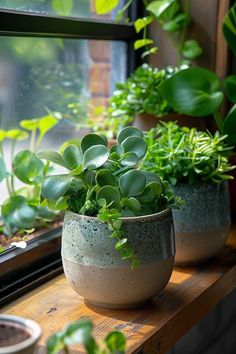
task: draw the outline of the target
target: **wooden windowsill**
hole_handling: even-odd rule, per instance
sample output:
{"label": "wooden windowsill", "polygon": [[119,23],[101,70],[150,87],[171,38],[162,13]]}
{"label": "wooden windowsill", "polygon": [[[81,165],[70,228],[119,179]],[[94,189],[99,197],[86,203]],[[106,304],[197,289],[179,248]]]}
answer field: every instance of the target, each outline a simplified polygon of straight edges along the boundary
{"label": "wooden windowsill", "polygon": [[[91,307],[85,304],[82,298],[69,287],[63,275],[57,277],[3,308],[0,313],[5,313],[23,316],[35,320],[42,326],[43,334],[39,344],[39,353],[45,353],[45,343],[48,336],[61,329],[67,324],[82,317],[88,317],[93,320],[95,325],[94,334],[96,338],[104,338],[107,333],[113,329],[122,330],[127,337],[128,343],[128,353],[138,353],[153,354],[164,353],[211,309],[215,305],[236,287],[236,226],[231,231],[227,244],[217,257],[201,267],[175,269],[168,285],[162,293],[157,296],[142,308],[133,310],[109,310]],[[75,350],[71,353],[81,353],[81,350]]]}

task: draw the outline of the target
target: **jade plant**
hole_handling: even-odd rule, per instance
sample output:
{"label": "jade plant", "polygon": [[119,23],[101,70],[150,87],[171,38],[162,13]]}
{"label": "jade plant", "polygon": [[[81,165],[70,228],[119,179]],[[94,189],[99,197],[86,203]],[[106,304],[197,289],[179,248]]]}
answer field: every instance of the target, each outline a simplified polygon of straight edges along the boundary
{"label": "jade plant", "polygon": [[213,135],[206,131],[199,131],[195,128],[181,127],[174,122],[161,122],[154,128],[146,133],[145,139],[148,147],[147,153],[143,162],[143,168],[148,171],[156,173],[172,185],[179,183],[186,183],[192,185],[202,182],[217,183],[233,178],[228,173],[236,167],[229,164],[229,156],[232,152],[232,148],[228,146],[226,141],[227,135],[222,136],[218,131]]}
{"label": "jade plant", "polygon": [[123,333],[119,331],[113,331],[107,334],[104,340],[96,341],[92,335],[93,325],[92,321],[87,319],[82,319],[71,323],[65,327],[65,329],[52,335],[47,342],[47,354],[55,354],[63,352],[68,354],[70,351],[70,347],[75,344],[83,346],[86,354],[124,354],[126,347],[126,339]]}
{"label": "jade plant", "polygon": [[[40,193],[41,183],[49,171],[49,165],[44,163],[37,157],[36,153],[45,134],[53,127],[57,124],[58,120],[53,115],[48,115],[40,118],[20,121],[20,127],[24,129],[0,130],[0,182],[5,182],[7,187],[8,197],[1,205],[1,217],[2,223],[1,232],[6,235],[10,235],[27,230],[31,230],[37,226],[55,218],[55,213],[40,205]],[[29,138],[30,132],[29,148],[21,150],[16,154],[17,144],[21,141]],[[11,167],[8,171],[7,164],[7,149],[10,149],[10,163]],[[16,179],[24,184],[19,188],[16,187]]]}
{"label": "jade plant", "polygon": [[162,181],[156,174],[138,169],[146,153],[147,145],[143,138],[143,133],[135,127],[126,127],[117,134],[117,143],[109,149],[107,145],[107,140],[103,135],[89,134],[82,139],[80,147],[72,144],[67,146],[62,153],[50,151],[43,151],[38,154],[40,158],[64,167],[69,172],[59,175],[47,176],[42,185],[42,195],[44,199],[42,205],[55,209],[64,210],[68,209],[76,213],[92,216],[97,216],[101,222],[107,223],[111,232],[110,237],[116,240],[115,248],[120,253],[122,258],[130,260],[132,268],[136,267],[139,261],[134,251],[129,245],[128,239],[123,237],[122,224],[122,217],[132,217],[152,214],[160,211],[175,204],[175,198],[167,183]]}

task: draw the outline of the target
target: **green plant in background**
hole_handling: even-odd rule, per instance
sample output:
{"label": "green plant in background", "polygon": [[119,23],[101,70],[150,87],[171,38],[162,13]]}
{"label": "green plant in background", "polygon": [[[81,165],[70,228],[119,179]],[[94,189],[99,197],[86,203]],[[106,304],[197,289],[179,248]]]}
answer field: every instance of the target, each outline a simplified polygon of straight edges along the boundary
{"label": "green plant in background", "polygon": [[52,335],[47,342],[47,354],[56,354],[62,351],[65,353],[69,353],[69,346],[76,344],[82,344],[87,354],[124,354],[126,349],[126,341],[125,337],[123,333],[119,331],[113,331],[107,334],[104,340],[96,341],[92,335],[93,325],[90,320],[83,319],[72,323],[65,327],[65,329]]}
{"label": "green plant in background", "polygon": [[[3,230],[4,234],[11,235],[19,231],[28,230],[34,228],[39,224],[47,221],[51,221],[55,217],[55,213],[40,205],[40,187],[43,180],[48,173],[49,169],[49,164],[43,164],[41,160],[36,156],[36,152],[40,145],[45,134],[57,124],[58,120],[53,115],[48,115],[41,118],[21,121],[20,126],[24,129],[0,130],[0,182],[6,182],[9,197],[1,204],[1,218],[4,226]],[[24,149],[15,154],[17,144],[22,140],[26,140],[29,136],[28,132],[30,132],[30,143],[29,149]],[[11,170],[7,171],[7,165],[6,160],[8,160],[3,142],[8,143],[5,139],[10,141],[10,152]],[[23,187],[17,189],[15,186],[16,179],[24,183]]]}
{"label": "green plant in background", "polygon": [[159,176],[168,181],[173,185],[177,183],[187,183],[191,185],[203,182],[217,183],[232,178],[228,173],[236,167],[231,166],[228,159],[233,149],[227,145],[226,141],[227,135],[221,136],[218,131],[213,135],[206,131],[197,131],[196,128],[180,127],[174,122],[161,123],[145,134],[145,138],[148,148],[147,153],[143,162],[143,168],[151,172],[157,173]]}
{"label": "green plant in background", "polygon": [[142,160],[146,153],[147,146],[143,138],[143,133],[135,127],[126,127],[119,132],[117,138],[118,143],[109,149],[107,145],[107,139],[101,135],[91,134],[86,135],[81,141],[81,146],[71,145],[67,146],[61,154],[51,151],[44,151],[37,154],[40,158],[59,165],[69,170],[67,174],[47,176],[42,186],[43,205],[56,209],[63,210],[68,209],[76,213],[91,216],[97,216],[100,221],[107,223],[111,233],[110,238],[117,240],[115,247],[123,259],[130,259],[132,268],[136,267],[139,262],[134,250],[130,248],[128,240],[123,235],[121,217],[130,217],[153,214],[174,205],[175,201],[173,193],[166,182],[162,182],[159,177],[155,174],[144,171],[138,169]]}
{"label": "green plant in background", "polygon": [[[193,39],[186,39],[187,35],[187,29],[190,24],[191,20],[189,13],[189,0],[185,0],[184,3],[183,10],[179,0],[156,0],[154,1],[142,0],[147,13],[147,16],[137,19],[134,24],[136,32],[139,33],[143,30],[143,38],[135,41],[134,46],[135,49],[145,48],[145,50],[142,54],[142,59],[146,56],[157,52],[157,47],[153,47],[154,41],[151,39],[147,38],[147,28],[153,21],[157,21],[161,27],[167,34],[173,47],[175,48],[180,63],[184,59],[191,60],[195,59],[202,54],[202,49],[197,41]],[[103,14],[111,11],[119,4],[118,0],[107,1],[101,0],[95,0],[97,14]],[[123,7],[123,8],[118,11],[117,19],[120,20],[124,17],[127,10],[134,0],[128,0]]]}

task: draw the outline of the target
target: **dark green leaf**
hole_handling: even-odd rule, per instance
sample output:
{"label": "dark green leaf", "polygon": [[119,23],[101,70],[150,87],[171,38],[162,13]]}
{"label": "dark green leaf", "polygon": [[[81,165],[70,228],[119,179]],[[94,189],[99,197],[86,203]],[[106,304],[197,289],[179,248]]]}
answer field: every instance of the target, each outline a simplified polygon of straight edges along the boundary
{"label": "dark green leaf", "polygon": [[97,193],[97,200],[101,199],[105,199],[108,206],[110,204],[115,208],[119,208],[120,204],[120,195],[116,188],[115,188],[112,186],[106,185],[99,189]]}
{"label": "dark green leaf", "polygon": [[96,146],[92,146],[87,150],[85,151],[84,156],[83,163],[84,169],[95,169],[101,167],[108,159],[109,155],[109,151],[107,147],[103,145],[94,145]]}
{"label": "dark green leaf", "polygon": [[164,31],[169,32],[176,32],[185,27],[189,24],[191,19],[188,13],[182,13],[178,14],[171,20],[163,24],[163,27]]}
{"label": "dark green leaf", "polygon": [[138,163],[139,159],[137,155],[135,155],[137,154],[132,152],[128,152],[124,154],[121,160],[121,164],[124,166],[134,167]]}
{"label": "dark green leaf", "polygon": [[223,21],[223,32],[226,40],[229,46],[236,56],[236,4],[234,4],[229,10],[226,14]]}
{"label": "dark green leaf", "polygon": [[106,185],[115,186],[113,187],[117,186],[116,180],[114,176],[109,170],[105,169],[102,169],[97,173],[96,178],[97,184],[101,187],[102,187]]}
{"label": "dark green leaf", "polygon": [[70,188],[73,177],[69,175],[55,175],[53,176],[48,176],[44,181],[42,187],[42,196],[46,199],[53,200],[55,201],[64,196],[69,189]]}
{"label": "dark green leaf", "polygon": [[224,83],[225,87],[225,89],[227,96],[232,103],[236,103],[236,75],[231,75],[226,78]]}
{"label": "dark green leaf", "polygon": [[41,159],[43,159],[53,163],[64,167],[67,168],[67,166],[62,157],[59,153],[52,151],[44,151],[40,152],[36,155]]}
{"label": "dark green leaf", "polygon": [[63,159],[68,168],[72,170],[76,169],[76,167],[82,163],[83,156],[78,146],[74,145],[70,145],[66,147],[63,152]]}
{"label": "dark green leaf", "polygon": [[236,105],[234,105],[229,112],[223,122],[223,132],[224,134],[228,134],[227,141],[229,145],[235,145],[236,143]]}
{"label": "dark green leaf", "polygon": [[121,146],[124,148],[124,152],[126,153],[131,152],[137,155],[139,159],[143,158],[145,155],[147,150],[147,146],[145,141],[141,138],[136,136],[132,136],[127,138],[122,142]]}
{"label": "dark green leaf", "polygon": [[123,247],[127,242],[127,238],[124,238],[120,240],[115,244],[115,249],[118,251],[122,249]]}
{"label": "dark green leaf", "polygon": [[129,137],[133,136],[143,138],[143,132],[139,129],[135,127],[126,127],[119,131],[118,135],[117,136],[117,140],[120,145],[121,145],[124,140]]}
{"label": "dark green leaf", "polygon": [[127,201],[127,205],[129,209],[136,211],[137,211],[141,210],[141,206],[139,201],[135,198],[133,197],[129,197]]}
{"label": "dark green leaf", "polygon": [[36,184],[40,183],[43,179],[44,175],[44,165],[40,159],[38,158],[36,154],[28,150],[21,150],[15,157],[13,161],[13,169],[14,173],[18,179],[27,184]]}
{"label": "dark green leaf", "polygon": [[136,170],[132,170],[125,173],[125,174],[120,177],[119,182],[120,189],[123,194],[128,197],[140,195],[144,190],[146,185],[146,178],[144,173],[140,171]]}
{"label": "dark green leaf", "polygon": [[83,153],[91,147],[97,145],[102,145],[107,146],[107,141],[105,137],[95,134],[87,134],[81,141],[81,148]]}
{"label": "dark green leaf", "polygon": [[186,41],[185,41],[183,46],[182,53],[185,58],[192,60],[198,57],[202,54],[202,48],[201,48],[196,40],[188,40]]}

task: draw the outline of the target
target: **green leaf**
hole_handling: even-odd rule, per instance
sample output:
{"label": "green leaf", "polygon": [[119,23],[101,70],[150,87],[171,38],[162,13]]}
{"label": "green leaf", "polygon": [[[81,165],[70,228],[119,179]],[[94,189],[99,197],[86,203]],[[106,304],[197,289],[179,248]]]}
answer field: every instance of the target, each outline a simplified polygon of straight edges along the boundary
{"label": "green leaf", "polygon": [[96,178],[97,184],[101,187],[108,185],[116,187],[117,185],[116,180],[114,176],[109,170],[105,169],[102,169],[97,173]]}
{"label": "green leaf", "polygon": [[96,181],[95,176],[96,178],[96,172],[92,170],[85,170],[83,173],[83,179],[86,184],[90,186],[91,186],[95,185]]}
{"label": "green leaf", "polygon": [[87,150],[86,150],[84,154],[83,163],[84,169],[95,169],[101,167],[108,159],[109,155],[109,151],[107,147],[103,145],[94,145],[96,146],[92,146]]}
{"label": "green leaf", "polygon": [[129,197],[127,201],[127,205],[129,209],[136,211],[140,211],[141,209],[141,205],[139,201],[137,199],[133,197]]}
{"label": "green leaf", "polygon": [[187,13],[179,13],[181,14],[177,14],[173,19],[169,21],[164,23],[163,26],[162,25],[164,31],[169,32],[176,32],[180,31],[183,27],[185,27],[190,23],[191,19],[189,14]]}
{"label": "green leaf", "polygon": [[42,137],[58,123],[58,119],[51,115],[47,115],[38,119],[39,121],[38,128],[40,132],[41,137]]}
{"label": "green leaf", "polygon": [[124,238],[120,240],[115,244],[115,249],[118,251],[120,251],[127,242],[127,238]]}
{"label": "green leaf", "polygon": [[147,149],[147,145],[145,141],[141,138],[136,136],[132,136],[127,138],[122,142],[121,146],[124,148],[124,152],[127,153],[133,153],[137,155],[139,159],[144,157],[146,153]]}
{"label": "green leaf", "polygon": [[120,204],[120,195],[116,188],[115,188],[112,186],[106,185],[99,189],[97,193],[97,200],[101,199],[105,199],[108,206],[111,202],[112,203],[112,207],[117,208],[119,208]]}
{"label": "green leaf", "polygon": [[52,0],[52,6],[55,12],[60,15],[62,16],[66,16],[70,15],[73,8],[73,0]]}
{"label": "green leaf", "polygon": [[236,143],[236,105],[234,105],[229,112],[225,118],[223,122],[223,133],[228,135],[227,140],[228,145],[235,145]]}
{"label": "green leaf", "polygon": [[17,141],[18,140],[26,140],[28,137],[28,133],[19,129],[14,129],[10,130],[6,132],[6,136],[8,139],[12,139]]}
{"label": "green leaf", "polygon": [[200,117],[212,114],[220,105],[223,99],[223,95],[221,91],[221,83],[218,77],[212,72],[204,68],[198,67],[193,67],[178,72],[159,86],[159,90],[161,94],[175,110],[177,112]]}
{"label": "green leaf", "polygon": [[4,160],[0,157],[0,182],[2,182],[8,175],[8,174]]}
{"label": "green leaf", "polygon": [[134,43],[134,48],[135,50],[139,49],[143,47],[154,43],[154,41],[150,39],[139,39],[141,40],[136,40]]}
{"label": "green leaf", "polygon": [[42,188],[42,195],[45,199],[52,200],[58,200],[59,198],[64,196],[69,189],[71,185],[73,178],[72,176],[68,175],[53,175],[55,176],[50,176],[46,177],[43,183]]}
{"label": "green leaf", "polygon": [[126,127],[119,131],[118,135],[117,136],[117,140],[120,145],[121,145],[124,140],[129,137],[133,136],[143,138],[143,132],[139,129],[135,127]]}
{"label": "green leaf", "polygon": [[118,331],[113,331],[106,336],[105,341],[106,344],[111,353],[122,354],[124,354],[126,349],[126,339],[123,333],[122,333]]}
{"label": "green leaf", "polygon": [[107,139],[105,137],[95,134],[87,134],[81,141],[81,148],[83,153],[91,147],[97,145],[102,145],[107,146]]}
{"label": "green leaf", "polygon": [[137,19],[134,23],[135,29],[138,34],[143,28],[144,28],[153,22],[154,18],[151,16],[147,16],[149,17],[145,17]]}
{"label": "green leaf", "polygon": [[141,204],[149,204],[153,202],[155,198],[155,196],[151,188],[150,187],[146,187],[142,194],[140,194],[137,198]]}
{"label": "green leaf", "polygon": [[135,155],[137,154],[132,152],[128,152],[124,154],[120,161],[123,166],[135,167],[134,166],[138,164],[139,159],[137,155]]}
{"label": "green leaf", "polygon": [[0,142],[2,142],[6,137],[6,133],[8,132],[4,131],[6,130],[0,129]]}
{"label": "green leaf", "polygon": [[69,145],[64,149],[62,157],[67,167],[72,170],[76,169],[76,167],[82,163],[83,156],[78,146],[74,145]]}
{"label": "green leaf", "polygon": [[114,145],[110,148],[110,152],[112,153],[116,153],[116,154],[120,155],[124,153],[124,150],[122,146],[116,144]]}
{"label": "green leaf", "polygon": [[83,171],[83,167],[82,163],[79,165],[69,173],[73,176],[77,176],[81,175],[82,171]]}
{"label": "green leaf", "polygon": [[49,337],[47,343],[47,354],[56,354],[63,350],[65,348],[64,341],[64,333],[62,332],[58,332]]}
{"label": "green leaf", "polygon": [[227,96],[232,103],[236,103],[236,75],[231,75],[226,78],[224,83],[225,89]]}
{"label": "green leaf", "polygon": [[151,12],[154,16],[158,18],[162,17],[165,13],[171,6],[174,3],[176,3],[176,0],[159,0],[157,1],[153,1],[146,7],[147,11]]}
{"label": "green leaf", "polygon": [[223,21],[223,28],[222,26],[224,36],[230,48],[234,53],[236,56],[236,4],[234,4],[229,10],[226,14]]}
{"label": "green leaf", "polygon": [[151,54],[153,54],[157,53],[158,49],[157,47],[153,47],[143,52],[141,56],[142,59]]}
{"label": "green leaf", "polygon": [[92,322],[89,320],[84,319],[75,322],[68,325],[64,331],[64,342],[66,345],[81,344],[81,343],[86,344],[90,339],[91,334],[93,327]]}
{"label": "green leaf", "polygon": [[153,181],[149,183],[148,186],[153,192],[154,194],[158,196],[161,195],[162,191],[162,185],[161,183],[156,181]]}
{"label": "green leaf", "polygon": [[119,182],[120,189],[123,194],[128,197],[140,195],[144,190],[146,185],[146,178],[144,173],[138,170],[132,170],[125,173],[125,174],[120,177]]}
{"label": "green leaf", "polygon": [[202,48],[201,48],[196,40],[189,40],[185,41],[183,46],[182,53],[184,57],[191,60],[196,58],[200,56],[202,53]]}
{"label": "green leaf", "polygon": [[100,15],[105,14],[111,11],[116,8],[116,7],[119,3],[119,0],[108,0],[110,1],[104,0],[95,0],[95,5],[96,13]]}
{"label": "green leaf", "polygon": [[18,179],[27,184],[36,184],[40,183],[43,179],[44,175],[44,165],[40,159],[38,158],[36,154],[28,150],[21,150],[15,157],[13,161],[13,169],[14,173]]}
{"label": "green leaf", "polygon": [[59,153],[52,151],[44,151],[37,153],[37,156],[41,159],[46,160],[53,163],[64,167],[67,168],[67,166],[62,157]]}

